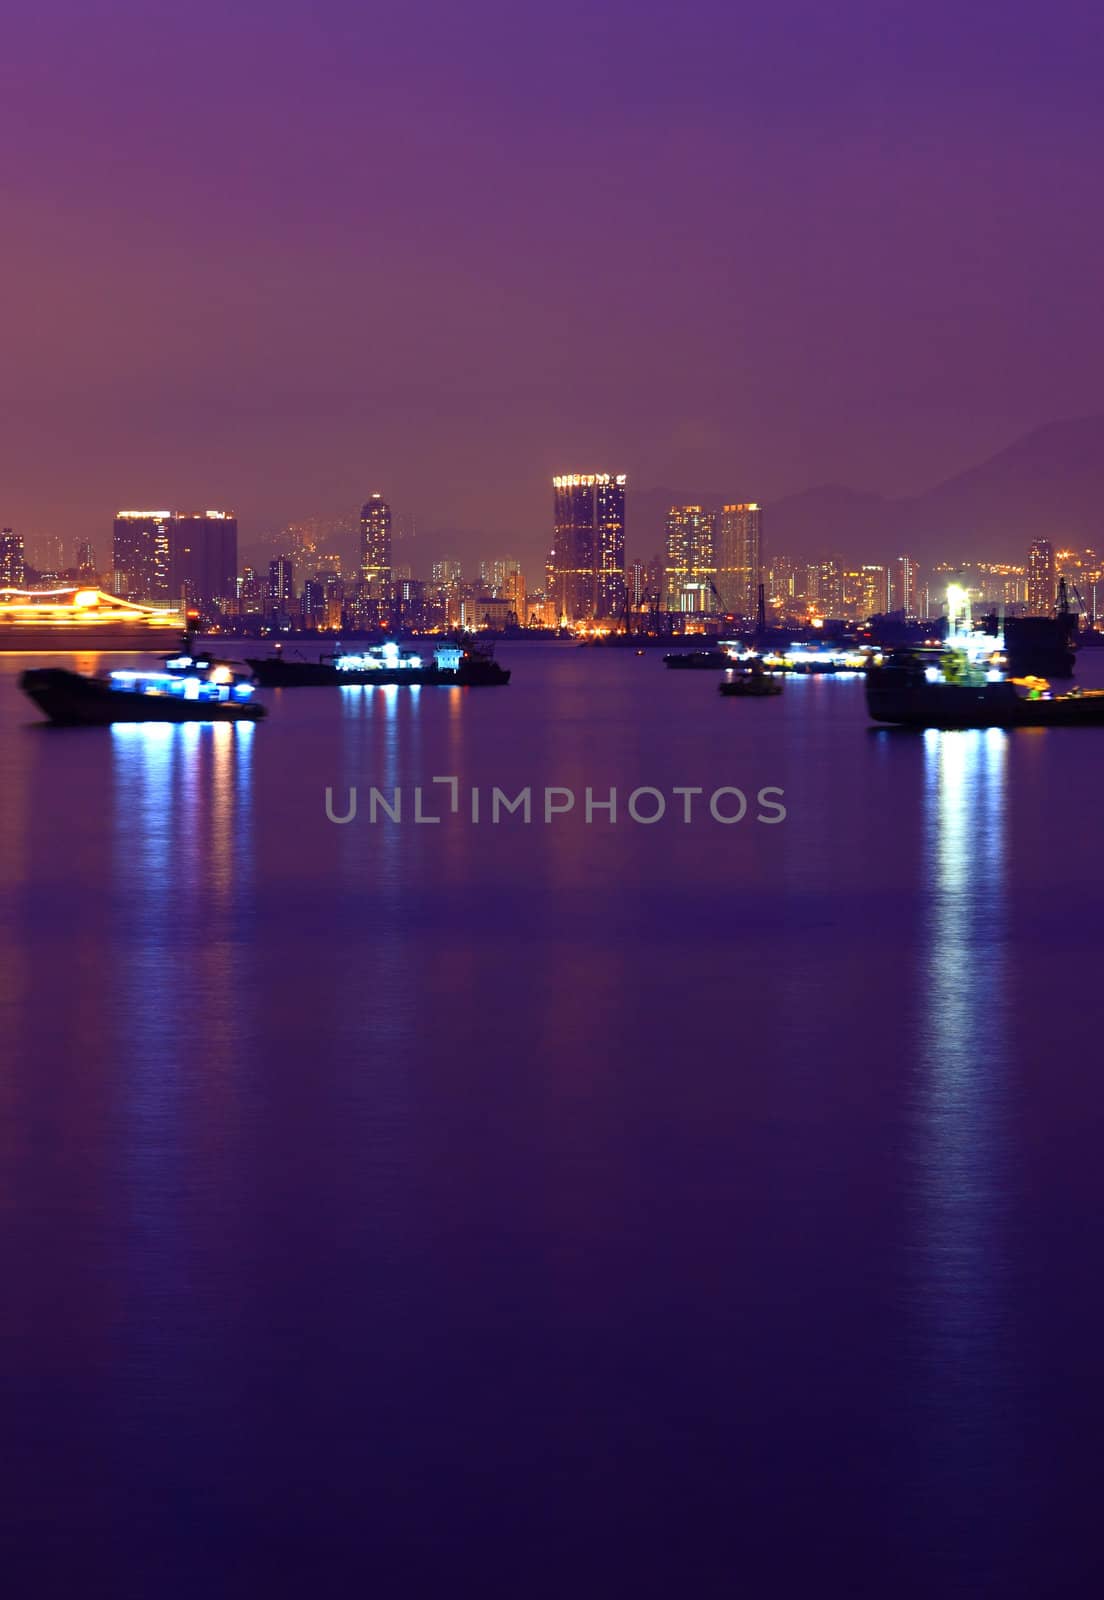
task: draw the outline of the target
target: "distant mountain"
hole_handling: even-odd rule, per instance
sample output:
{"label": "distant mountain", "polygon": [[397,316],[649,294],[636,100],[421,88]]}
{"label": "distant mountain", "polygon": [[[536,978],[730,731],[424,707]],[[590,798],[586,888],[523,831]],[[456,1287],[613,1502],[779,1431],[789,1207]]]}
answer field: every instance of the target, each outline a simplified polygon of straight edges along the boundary
{"label": "distant mountain", "polygon": [[[801,558],[834,554],[852,558],[883,559],[907,551],[922,561],[953,560],[966,556],[983,559],[1023,559],[1031,538],[1049,537],[1058,545],[1099,546],[1104,540],[1104,415],[1051,423],[1032,430],[989,459],[913,497],[893,499],[836,485],[812,488],[765,505],[764,536],[770,547]],[[720,506],[729,496],[658,489],[631,493],[629,529],[634,555],[661,548],[666,507],[679,502]]]}

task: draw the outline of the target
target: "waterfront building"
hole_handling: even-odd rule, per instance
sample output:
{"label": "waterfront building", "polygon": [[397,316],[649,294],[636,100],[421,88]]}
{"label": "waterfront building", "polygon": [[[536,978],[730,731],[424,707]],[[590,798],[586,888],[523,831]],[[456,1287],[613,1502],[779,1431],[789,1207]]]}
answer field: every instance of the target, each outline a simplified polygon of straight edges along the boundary
{"label": "waterfront building", "polygon": [[171,549],[170,527],[172,514],[169,510],[122,510],[115,516],[113,534],[113,588],[117,594],[145,604],[166,605],[171,597],[170,571]]}
{"label": "waterfront building", "polygon": [[921,610],[921,589],[918,564],[912,556],[902,555],[894,560],[891,590],[891,609],[895,612],[900,612],[910,619],[919,617]]}
{"label": "waterfront building", "polygon": [[360,523],[360,575],[366,598],[378,602],[385,608],[389,605],[393,578],[391,508],[379,493],[373,493],[362,508]]}
{"label": "waterfront building", "polygon": [[169,548],[170,596],[207,613],[225,608],[234,595],[237,570],[237,520],[233,513],[219,509],[193,513],[174,513],[169,522]]}
{"label": "waterfront building", "polygon": [[25,581],[26,569],[23,537],[9,528],[4,528],[0,534],[0,588],[21,589]]}
{"label": "waterfront building", "polygon": [[717,549],[717,585],[725,611],[752,621],[757,616],[759,584],[764,582],[762,531],[762,509],[759,503],[726,504],[720,513]]}
{"label": "waterfront building", "polygon": [[1057,580],[1054,545],[1048,540],[1038,539],[1031,542],[1028,555],[1028,607],[1030,615],[1049,616],[1054,612],[1057,590]]}
{"label": "waterfront building", "polygon": [[602,473],[554,476],[554,540],[550,561],[549,586],[558,606],[560,618],[571,623],[619,616],[624,607],[625,525],[627,475]]}
{"label": "waterfront building", "polygon": [[666,557],[664,573],[663,606],[668,612],[696,613],[717,611],[723,606],[716,585],[717,568],[716,549],[717,514],[699,505],[671,506],[668,512],[666,530]]}
{"label": "waterfront building", "polygon": [[295,600],[294,577],[294,564],[290,557],[280,556],[269,562],[266,614],[275,624],[287,627],[293,614]]}

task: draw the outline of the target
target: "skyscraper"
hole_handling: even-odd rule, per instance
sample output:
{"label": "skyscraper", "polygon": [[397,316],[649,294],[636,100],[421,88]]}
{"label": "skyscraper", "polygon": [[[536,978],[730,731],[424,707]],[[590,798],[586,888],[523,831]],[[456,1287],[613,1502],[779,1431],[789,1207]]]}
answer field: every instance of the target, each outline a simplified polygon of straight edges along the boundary
{"label": "skyscraper", "polygon": [[549,572],[550,584],[558,616],[571,622],[619,616],[624,604],[626,474],[568,474],[554,477],[554,540]]}
{"label": "skyscraper", "polygon": [[718,609],[715,595],[716,561],[716,514],[699,505],[671,506],[667,517],[664,592],[664,609],[673,612],[700,612]]}
{"label": "skyscraper", "polygon": [[369,599],[386,602],[389,598],[392,579],[392,553],[391,508],[379,493],[374,493],[361,509],[360,574]]}
{"label": "skyscraper", "polygon": [[170,601],[170,523],[172,514],[169,510],[153,511],[124,510],[117,514],[114,522],[113,549],[114,588],[117,593],[139,601],[164,605]]}
{"label": "skyscraper", "polygon": [[840,556],[823,557],[807,565],[806,572],[806,603],[815,608],[823,618],[838,619],[843,617],[845,610],[843,583],[843,564]]}
{"label": "skyscraper", "polygon": [[267,614],[274,619],[291,619],[295,596],[294,585],[294,563],[289,557],[281,556],[270,561],[267,600]]}
{"label": "skyscraper", "polygon": [[24,539],[10,528],[4,528],[0,534],[0,587],[21,588],[25,581]]}
{"label": "skyscraper", "polygon": [[721,513],[717,557],[717,584],[725,610],[750,620],[758,615],[758,587],[764,580],[762,536],[762,512],[759,503],[739,503],[724,506]]}
{"label": "skyscraper", "polygon": [[174,603],[181,600],[205,612],[227,604],[235,593],[237,570],[237,521],[233,513],[217,510],[208,510],[200,513],[174,513],[169,525],[170,547],[170,594]]}
{"label": "skyscraper", "polygon": [[918,566],[914,558],[903,554],[894,560],[893,567],[891,593],[891,606],[893,611],[904,613],[906,617],[914,618],[920,615],[920,586]]}
{"label": "skyscraper", "polygon": [[1029,614],[1037,616],[1050,616],[1054,613],[1057,589],[1057,582],[1054,547],[1050,541],[1040,539],[1032,542],[1029,549],[1027,583]]}

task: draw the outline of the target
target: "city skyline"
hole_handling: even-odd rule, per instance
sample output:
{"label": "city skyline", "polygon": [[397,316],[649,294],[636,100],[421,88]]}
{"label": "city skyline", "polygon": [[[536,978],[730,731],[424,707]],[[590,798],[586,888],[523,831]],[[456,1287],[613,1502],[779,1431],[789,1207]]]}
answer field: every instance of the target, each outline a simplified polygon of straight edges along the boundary
{"label": "city skyline", "polygon": [[[497,0],[479,0],[460,17],[439,0],[385,23],[347,0],[225,9],[200,0],[179,15],[122,1],[105,17],[73,0],[17,4],[8,20],[4,103],[27,148],[6,190],[5,302],[16,307],[4,351],[21,384],[0,441],[3,522],[78,537],[113,503],[235,504],[246,527],[275,526],[324,502],[354,506],[375,480],[431,527],[480,528],[495,537],[544,526],[543,482],[566,460],[617,459],[636,484],[670,485],[692,501],[705,486],[748,485],[767,503],[827,482],[898,496],[964,469],[1041,421],[1101,412],[1102,345],[1095,274],[1104,228],[1094,206],[1101,40],[1088,7],[1019,5],[1001,15],[1001,49],[943,0],[887,23],[865,0],[829,18],[810,0],[753,16],[718,3],[506,13]],[[701,241],[687,294],[686,218]],[[730,109],[732,61],[743,62],[739,118]],[[606,242],[579,263],[579,237]],[[361,94],[365,63],[373,63],[371,100]]]}
{"label": "city skyline", "polygon": [[[1012,559],[1042,527],[1056,547],[1104,544],[1104,417],[1047,424],[1011,441],[995,455],[913,497],[886,500],[863,489],[826,485],[773,500],[763,493],[758,473],[711,486],[665,487],[646,477],[632,479],[634,512],[625,535],[630,560],[663,552],[668,511],[675,504],[698,504],[714,512],[749,495],[770,503],[772,539],[795,555],[815,558],[827,552],[863,561],[897,543],[930,564],[956,560],[964,551],[987,560]],[[489,527],[461,527],[450,521],[436,527],[392,490],[386,474],[375,474],[376,481],[389,484],[388,501],[401,508],[394,519],[395,560],[401,564],[459,557],[471,564],[493,550],[518,556],[531,578],[544,569],[551,537],[544,489],[544,515],[531,525],[520,514],[501,532]],[[286,535],[307,527],[352,559],[360,537],[363,490],[345,505],[314,505],[262,527],[239,516],[241,560],[265,562]],[[101,551],[111,542],[110,522],[120,504],[174,504],[171,494],[120,497],[68,534],[46,526],[39,515],[21,523],[11,514],[6,485],[0,484],[0,524],[22,538],[30,563],[53,569],[58,561],[41,553],[47,547],[70,552],[80,543]],[[210,485],[202,485],[191,503],[219,503]],[[241,492],[226,495],[224,502],[240,508]]]}

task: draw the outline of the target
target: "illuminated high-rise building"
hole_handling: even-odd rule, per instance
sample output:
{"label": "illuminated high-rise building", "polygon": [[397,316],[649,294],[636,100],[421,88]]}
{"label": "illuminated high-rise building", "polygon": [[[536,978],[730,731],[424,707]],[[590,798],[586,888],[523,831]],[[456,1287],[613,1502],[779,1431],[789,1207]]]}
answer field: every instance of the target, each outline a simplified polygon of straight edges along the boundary
{"label": "illuminated high-rise building", "polygon": [[903,554],[893,562],[891,589],[891,609],[910,618],[918,618],[921,613],[921,588],[918,565],[914,558]]}
{"label": "illuminated high-rise building", "polygon": [[392,563],[392,522],[390,505],[376,492],[362,507],[360,522],[360,575],[369,599],[384,602],[389,600],[393,576]]}
{"label": "illuminated high-rise building", "polygon": [[554,478],[554,540],[549,572],[550,588],[560,617],[570,622],[619,616],[624,604],[626,474],[565,474]]}
{"label": "illuminated high-rise building", "polygon": [[1057,590],[1057,579],[1054,546],[1050,541],[1041,539],[1031,542],[1028,557],[1027,589],[1029,614],[1037,616],[1050,616],[1054,613]]}
{"label": "illuminated high-rise building", "polygon": [[824,558],[809,564],[806,569],[805,597],[808,606],[817,610],[822,617],[830,619],[839,619],[844,616],[845,608],[843,576],[843,564],[840,558],[835,556]]}
{"label": "illuminated high-rise building", "polygon": [[25,581],[25,562],[23,537],[13,532],[12,528],[4,528],[0,534],[0,587],[22,588]]}
{"label": "illuminated high-rise building", "polygon": [[79,575],[83,578],[93,578],[97,573],[95,550],[93,544],[88,541],[82,541],[77,544],[76,551],[76,565]]}
{"label": "illuminated high-rise building", "polygon": [[890,571],[885,565],[867,563],[858,568],[857,600],[858,604],[857,615],[863,620],[875,615],[882,615],[890,611]]}
{"label": "illuminated high-rise building", "polygon": [[170,580],[170,527],[172,515],[171,511],[125,510],[117,514],[114,522],[113,545],[114,588],[116,593],[141,602],[166,605],[172,596]]}
{"label": "illuminated high-rise building", "polygon": [[233,513],[218,509],[194,513],[174,513],[169,524],[170,556],[170,595],[173,602],[182,601],[205,612],[227,605],[235,593],[237,570],[237,521]]}
{"label": "illuminated high-rise building", "polygon": [[270,561],[267,600],[267,612],[270,617],[287,619],[292,616],[295,597],[294,584],[294,564],[290,557],[281,556]]}
{"label": "illuminated high-rise building", "polygon": [[721,511],[717,558],[717,584],[725,610],[748,619],[757,617],[759,585],[764,582],[762,531],[762,509],[759,503],[726,504]]}
{"label": "illuminated high-rise building", "polygon": [[716,513],[697,505],[672,506],[667,514],[664,589],[664,609],[673,612],[703,612],[717,609],[716,588]]}

